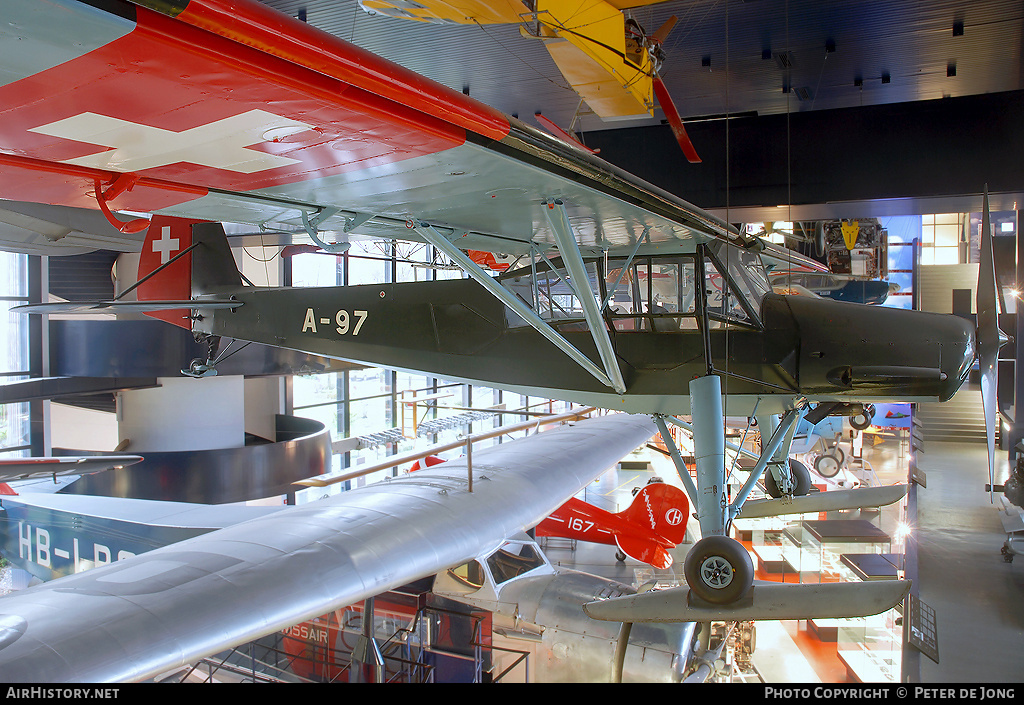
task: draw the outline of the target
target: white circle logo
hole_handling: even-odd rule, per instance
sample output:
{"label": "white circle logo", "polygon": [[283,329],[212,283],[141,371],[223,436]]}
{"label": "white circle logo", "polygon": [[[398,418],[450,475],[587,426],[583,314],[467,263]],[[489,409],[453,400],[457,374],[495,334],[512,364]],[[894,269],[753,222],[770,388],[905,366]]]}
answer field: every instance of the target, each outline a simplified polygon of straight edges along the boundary
{"label": "white circle logo", "polygon": [[683,512],[677,508],[672,508],[665,513],[665,520],[669,525],[674,526],[678,525],[683,521],[684,517]]}

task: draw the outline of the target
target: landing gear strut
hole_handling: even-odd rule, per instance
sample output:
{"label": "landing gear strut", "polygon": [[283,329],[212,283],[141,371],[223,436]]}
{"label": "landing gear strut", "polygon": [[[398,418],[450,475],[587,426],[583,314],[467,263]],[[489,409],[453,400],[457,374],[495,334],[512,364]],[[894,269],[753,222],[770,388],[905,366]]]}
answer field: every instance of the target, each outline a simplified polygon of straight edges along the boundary
{"label": "landing gear strut", "polygon": [[207,357],[205,361],[201,358],[194,358],[190,363],[188,369],[181,370],[182,374],[195,378],[199,378],[217,375],[216,360],[222,337],[214,335],[196,334],[196,342],[202,342],[204,337],[208,348]]}

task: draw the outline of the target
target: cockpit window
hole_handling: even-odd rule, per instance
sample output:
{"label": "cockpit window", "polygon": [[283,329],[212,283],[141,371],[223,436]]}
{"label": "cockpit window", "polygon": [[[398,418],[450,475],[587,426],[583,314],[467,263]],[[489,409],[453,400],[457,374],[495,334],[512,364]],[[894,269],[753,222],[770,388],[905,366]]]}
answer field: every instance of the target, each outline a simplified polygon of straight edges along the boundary
{"label": "cockpit window", "polygon": [[484,580],[483,567],[475,560],[448,570],[448,574],[461,586],[472,590],[476,590],[483,586]]}
{"label": "cockpit window", "polygon": [[611,261],[605,278],[610,297],[608,304],[608,314],[615,329],[620,331],[651,330],[658,332],[669,332],[696,328],[695,305],[696,291],[693,259],[677,257],[671,259],[640,257],[624,270],[625,261]]}
{"label": "cockpit window", "polygon": [[[727,246],[722,243],[710,243],[708,248],[714,256],[705,258],[704,262],[708,303],[708,313],[714,327],[714,321],[733,321],[750,325],[757,325],[762,301],[771,288],[759,256],[753,252]],[[723,276],[723,270],[728,273],[729,277]]]}
{"label": "cockpit window", "polygon": [[523,543],[507,543],[487,559],[487,564],[496,584],[500,584],[544,565],[544,561],[531,544]]}
{"label": "cockpit window", "polygon": [[[501,277],[501,283],[531,308],[542,318],[556,325],[566,322],[584,324],[585,316],[580,299],[569,284],[570,279],[564,267],[549,268],[544,264],[532,269],[528,268],[520,270],[513,276]],[[585,265],[589,281],[585,283],[584,292],[588,291],[597,299],[600,293],[596,263],[592,262]],[[507,314],[510,325],[515,326],[526,325],[525,321],[509,309]]]}

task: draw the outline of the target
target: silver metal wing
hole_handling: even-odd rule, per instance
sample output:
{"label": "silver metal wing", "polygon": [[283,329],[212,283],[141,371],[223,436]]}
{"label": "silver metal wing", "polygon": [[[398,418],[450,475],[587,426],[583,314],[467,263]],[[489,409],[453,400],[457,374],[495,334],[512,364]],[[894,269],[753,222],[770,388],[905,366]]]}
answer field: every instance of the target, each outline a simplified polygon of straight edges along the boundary
{"label": "silver metal wing", "polygon": [[469,492],[465,458],[312,503],[289,508],[90,571],[55,580],[0,599],[0,682],[106,682],[143,680],[207,656],[475,558],[513,534],[528,529],[656,432],[649,417],[616,414],[545,432],[473,454],[473,492]]}

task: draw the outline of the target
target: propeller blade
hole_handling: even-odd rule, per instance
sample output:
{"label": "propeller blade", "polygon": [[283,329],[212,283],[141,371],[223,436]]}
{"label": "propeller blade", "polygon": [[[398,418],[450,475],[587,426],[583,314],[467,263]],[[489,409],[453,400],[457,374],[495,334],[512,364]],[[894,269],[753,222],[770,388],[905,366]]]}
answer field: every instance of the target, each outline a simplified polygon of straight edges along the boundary
{"label": "propeller blade", "polygon": [[673,14],[650,38],[651,42],[657,45],[661,45],[671,32],[678,20],[678,18]]}
{"label": "propeller blade", "polygon": [[655,94],[660,105],[684,154],[690,163],[701,163],[700,159],[686,132],[681,119],[662,79],[655,73],[653,80]]}
{"label": "propeller blade", "polygon": [[989,199],[986,183],[984,194],[979,272],[976,294],[977,324],[977,353],[979,365],[982,400],[985,419],[988,451],[990,502],[994,502],[992,487],[994,483],[994,462],[999,349],[1007,342],[1008,338],[998,327],[998,283],[996,279],[990,222]]}

